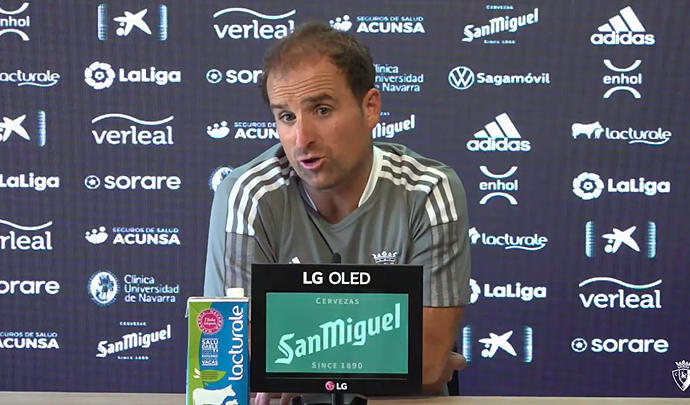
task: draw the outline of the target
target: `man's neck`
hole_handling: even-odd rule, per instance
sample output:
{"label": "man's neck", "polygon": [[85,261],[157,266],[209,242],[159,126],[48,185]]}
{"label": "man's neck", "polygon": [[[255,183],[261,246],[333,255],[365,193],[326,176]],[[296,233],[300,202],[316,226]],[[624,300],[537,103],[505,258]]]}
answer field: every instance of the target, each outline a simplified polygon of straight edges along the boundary
{"label": "man's neck", "polygon": [[373,164],[373,154],[372,152],[353,175],[352,181],[337,187],[325,190],[314,190],[304,183],[304,188],[309,197],[316,207],[319,214],[329,223],[338,223],[358,207],[360,200],[369,180]]}

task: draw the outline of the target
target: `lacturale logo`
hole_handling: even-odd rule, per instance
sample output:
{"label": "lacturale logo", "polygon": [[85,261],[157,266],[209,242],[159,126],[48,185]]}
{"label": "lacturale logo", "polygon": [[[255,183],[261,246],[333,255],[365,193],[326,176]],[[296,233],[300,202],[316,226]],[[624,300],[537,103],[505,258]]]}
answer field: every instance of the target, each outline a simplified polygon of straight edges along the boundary
{"label": "lacturale logo", "polygon": [[[173,120],[174,116],[170,116],[157,120],[143,120],[126,114],[118,113],[109,113],[97,116],[91,120],[92,125],[100,122],[105,121],[109,124],[104,128],[99,130],[93,129],[91,131],[94,141],[99,145],[106,143],[110,145],[132,145],[153,146],[174,145],[173,132],[173,128],[169,123]],[[99,126],[104,126],[104,124],[99,124]]]}
{"label": "lacturale logo", "polygon": [[670,181],[664,180],[656,181],[648,180],[643,177],[633,178],[626,180],[617,180],[613,178],[608,178],[605,182],[598,174],[589,172],[583,172],[573,179],[572,185],[573,193],[580,198],[584,200],[592,200],[600,197],[605,189],[609,193],[641,194],[652,197],[658,194],[666,194],[670,193],[671,189]]}
{"label": "lacturale logo", "polygon": [[[27,114],[16,115],[13,119],[12,116],[3,115],[0,124],[0,144],[7,142],[12,142],[17,139],[33,143],[40,147],[46,146],[46,113],[42,110],[37,110],[35,125],[30,125],[26,122]],[[36,129],[30,134],[27,128]]]}
{"label": "lacturale logo", "polygon": [[0,71],[0,84],[4,83],[15,84],[20,87],[24,86],[47,87],[51,87],[57,84],[61,78],[60,74],[49,69],[39,72],[26,72],[21,69],[10,71]]}
{"label": "lacturale logo", "polygon": [[13,33],[24,41],[28,41],[31,39],[25,30],[31,26],[30,15],[19,16],[26,11],[30,4],[25,2],[15,10],[5,10],[0,7],[0,40],[6,39],[3,36],[11,37]]}
{"label": "lacturale logo", "polygon": [[180,83],[182,80],[180,70],[163,70],[154,66],[146,68],[134,69],[129,71],[122,68],[116,70],[108,63],[96,61],[84,69],[84,81],[91,87],[96,90],[102,90],[111,87],[115,82],[126,83],[134,83],[155,84],[160,86],[167,85],[171,83]]}
{"label": "lacturale logo", "polygon": [[497,235],[493,235],[478,231],[476,227],[472,227],[468,232],[471,244],[476,245],[480,244],[486,246],[497,247],[501,247],[506,250],[516,250],[535,251],[543,249],[548,242],[548,238],[537,233],[530,235],[525,235],[515,236],[508,233]]}
{"label": "lacturale logo", "polygon": [[657,287],[662,283],[662,279],[646,284],[636,284],[630,283],[611,277],[593,277],[583,281],[577,286],[581,289],[593,283],[600,288],[610,290],[612,288],[616,288],[615,292],[580,293],[579,297],[584,308],[615,309],[615,308],[626,309],[662,309],[661,296],[661,291]]}
{"label": "lacturale logo", "polygon": [[[295,26],[294,20],[290,18],[297,12],[293,9],[282,14],[273,15],[265,14],[251,9],[238,7],[233,7],[220,10],[213,14],[214,19],[224,16],[235,19],[240,18],[244,19],[244,23],[220,24],[214,24],[213,28],[216,34],[219,39],[230,39],[234,40],[251,39],[258,39],[265,40],[280,39],[285,37],[294,30]],[[254,16],[248,23],[246,15]]]}
{"label": "lacturale logo", "polygon": [[467,142],[467,150],[474,152],[480,151],[487,152],[527,152],[531,150],[531,143],[527,140],[523,140],[517,129],[507,114],[503,113],[496,117],[495,121],[486,124],[484,128],[473,135],[474,139]]}
{"label": "lacturale logo", "polygon": [[[145,19],[149,11],[147,8],[133,12],[125,9],[122,14],[111,19],[116,23],[116,27],[115,31],[116,37],[128,37],[134,33],[140,34],[144,34],[148,36],[153,36],[152,30]],[[103,41],[108,40],[110,20],[108,15],[109,11],[107,3],[103,3],[98,6],[98,29],[97,34],[99,40]],[[158,12],[157,23],[154,27],[157,31],[156,38],[161,41],[166,41],[168,34],[168,14],[166,5],[159,5],[157,9]],[[151,17],[152,20],[156,17]]]}
{"label": "lacturale logo", "polygon": [[590,123],[573,123],[571,127],[571,135],[574,139],[591,140],[595,141],[602,140],[606,140],[626,142],[629,144],[643,144],[655,146],[659,146],[669,142],[672,136],[672,131],[660,127],[649,129],[635,129],[631,127],[620,129],[616,129],[604,126],[598,121]]}
{"label": "lacturale logo", "polygon": [[354,322],[352,318],[342,319],[337,319],[318,325],[322,332],[307,337],[295,339],[295,332],[286,333],[281,336],[278,343],[278,349],[284,357],[277,358],[273,363],[289,365],[295,359],[346,345],[353,346],[365,346],[368,338],[401,328],[402,323],[401,314],[401,303],[395,303],[391,311],[386,313]]}
{"label": "lacturale logo", "polygon": [[624,45],[649,46],[655,44],[655,38],[654,34],[647,33],[645,28],[631,7],[629,6],[620,10],[619,13],[609,18],[608,22],[598,27],[598,33],[593,34],[590,39],[591,43],[595,45]]}
{"label": "lacturale logo", "polygon": [[[53,249],[52,242],[52,231],[49,229],[54,222],[50,221],[36,226],[28,226],[22,225],[0,218],[0,250],[25,251],[45,251]],[[9,228],[8,233],[3,229]]]}

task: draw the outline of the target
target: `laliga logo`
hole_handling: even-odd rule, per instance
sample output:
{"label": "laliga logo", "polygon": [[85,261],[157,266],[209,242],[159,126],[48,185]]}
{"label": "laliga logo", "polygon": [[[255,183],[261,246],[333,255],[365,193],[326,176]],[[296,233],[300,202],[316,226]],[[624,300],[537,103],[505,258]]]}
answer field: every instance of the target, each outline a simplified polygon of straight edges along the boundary
{"label": "laliga logo", "polygon": [[604,184],[599,175],[594,173],[583,172],[573,180],[573,190],[574,194],[584,200],[589,200],[597,198],[600,196],[604,188]]}
{"label": "laliga logo", "polygon": [[154,83],[160,86],[166,85],[169,83],[181,83],[181,71],[177,70],[170,71],[160,70],[153,66],[147,69],[144,68],[137,70],[126,71],[122,68],[119,69],[117,74],[110,64],[97,61],[87,67],[84,72],[84,77],[85,81],[88,85],[96,90],[102,90],[111,87],[113,83],[116,79],[120,82],[124,83],[128,82],[137,83]]}

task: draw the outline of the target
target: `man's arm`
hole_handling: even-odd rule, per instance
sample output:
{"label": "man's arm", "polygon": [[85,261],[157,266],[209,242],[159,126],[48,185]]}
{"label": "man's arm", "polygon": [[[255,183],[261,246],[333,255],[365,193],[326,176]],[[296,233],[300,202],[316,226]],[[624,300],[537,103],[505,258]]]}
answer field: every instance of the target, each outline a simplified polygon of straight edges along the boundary
{"label": "man's arm", "polygon": [[465,307],[423,307],[423,336],[422,365],[422,389],[424,393],[433,394],[440,394],[444,386],[450,378],[454,370],[464,367],[464,359],[458,355],[452,355],[451,350],[455,341],[463,313]]}

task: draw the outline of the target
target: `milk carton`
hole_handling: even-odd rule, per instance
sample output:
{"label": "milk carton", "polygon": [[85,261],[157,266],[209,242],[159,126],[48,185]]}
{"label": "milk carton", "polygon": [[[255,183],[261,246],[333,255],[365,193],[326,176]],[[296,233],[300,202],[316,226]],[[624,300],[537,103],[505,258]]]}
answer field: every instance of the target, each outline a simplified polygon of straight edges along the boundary
{"label": "milk carton", "polygon": [[186,404],[191,405],[249,405],[249,312],[248,299],[244,297],[226,297],[222,298],[190,297],[188,301],[188,348]]}

